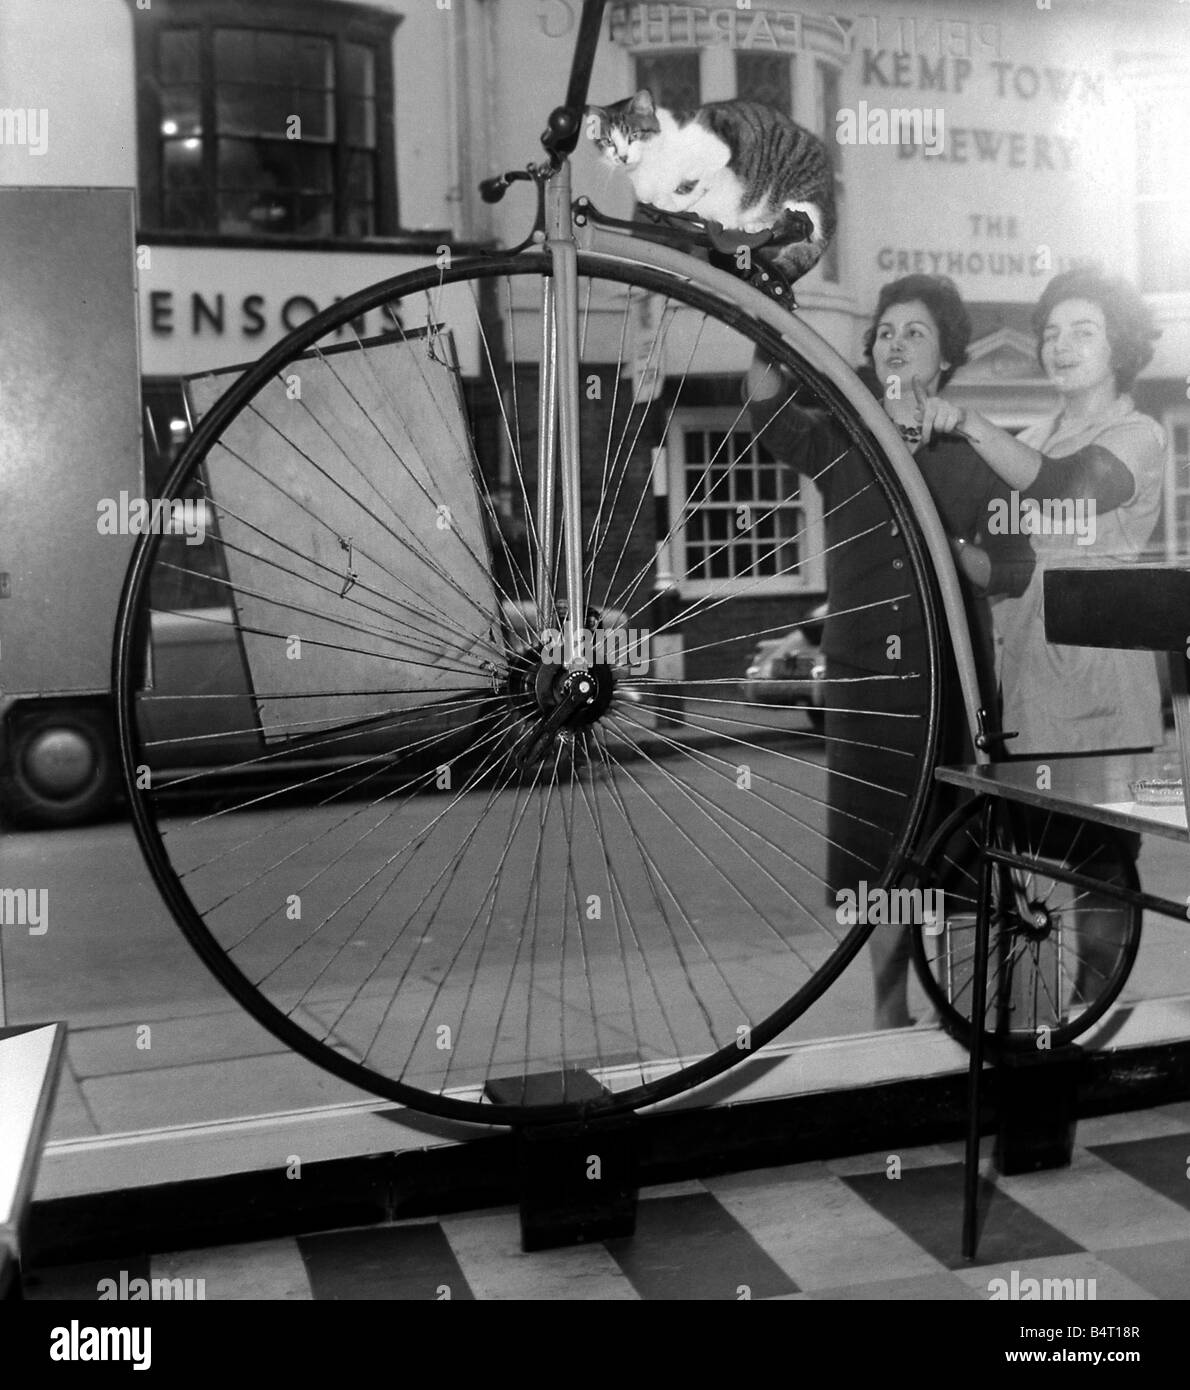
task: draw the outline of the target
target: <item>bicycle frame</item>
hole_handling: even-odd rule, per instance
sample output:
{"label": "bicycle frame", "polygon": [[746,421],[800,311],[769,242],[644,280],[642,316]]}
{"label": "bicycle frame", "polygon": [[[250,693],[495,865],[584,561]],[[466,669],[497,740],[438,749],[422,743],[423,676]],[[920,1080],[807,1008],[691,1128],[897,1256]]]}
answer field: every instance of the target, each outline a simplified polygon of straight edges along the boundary
{"label": "bicycle frame", "polygon": [[678,275],[735,304],[768,325],[801,354],[810,357],[856,409],[889,459],[915,511],[938,585],[976,761],[988,762],[987,716],[980,693],[963,599],[949,543],[929,490],[894,425],[842,357],[804,322],[751,286],[684,253],[624,232],[594,227],[587,219],[576,228],[569,161],[580,135],[606,0],[585,0],[564,107],[555,111],[541,140],[550,157],[544,192],[544,242],[555,272],[543,296],[543,345],[540,384],[538,522],[541,558],[536,590],[542,620],[554,613],[553,498],[556,463],[562,511],[562,542],[567,604],[564,649],[568,673],[585,668],[581,639],[586,613],[581,549],[577,278],[577,250],[627,260]]}

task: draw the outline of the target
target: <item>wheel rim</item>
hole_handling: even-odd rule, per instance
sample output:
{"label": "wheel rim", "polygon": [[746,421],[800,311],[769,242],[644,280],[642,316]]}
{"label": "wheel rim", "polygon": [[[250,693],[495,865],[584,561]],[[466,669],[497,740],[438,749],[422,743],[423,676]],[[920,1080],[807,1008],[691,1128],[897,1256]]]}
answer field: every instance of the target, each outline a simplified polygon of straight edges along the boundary
{"label": "wheel rim", "polygon": [[[153,706],[136,697],[142,635],[151,623],[154,590],[179,569],[155,535],[140,540],[122,598],[115,669],[122,763],[136,830],[154,877],[191,943],[236,999],[286,1043],[341,1077],[387,1098],[460,1119],[516,1123],[639,1108],[709,1079],[777,1035],[840,975],[871,929],[845,924],[824,902],[823,856],[829,838],[823,749],[847,739],[809,733],[800,714],[790,727],[741,697],[739,677],[659,678],[622,637],[593,662],[595,712],[568,709],[533,596],[535,415],[519,353],[530,337],[514,311],[549,268],[531,256],[398,278],[353,297],[292,335],[225,394],[197,385],[196,398],[211,400],[164,493],[205,499],[236,620],[235,640],[254,686],[252,728],[263,751],[181,777],[137,772],[211,747],[207,735],[153,738]],[[586,492],[583,526],[597,632],[673,630],[652,599],[652,560],[631,537],[653,498],[641,451],[670,441],[704,331],[759,346],[796,373],[797,391],[831,410],[869,461],[871,484],[903,537],[905,598],[920,612],[924,658],[913,672],[913,781],[897,791],[902,814],[871,860],[870,888],[894,879],[922,814],[938,736],[938,604],[921,541],[899,488],[837,388],[731,305],[645,269],[587,257],[580,264],[580,329],[614,354],[589,358],[612,397]],[[489,483],[468,493],[465,468],[443,483],[405,458],[401,499],[376,484],[399,429],[417,457],[434,452],[410,425],[409,386],[426,377],[450,449],[461,419]],[[647,301],[658,327],[648,354],[691,350],[656,407],[622,373],[635,317]],[[451,414],[443,334],[416,336],[414,325],[451,322],[481,327],[468,411]],[[752,502],[779,519],[753,550],[755,580],[810,562],[805,529],[781,535],[781,490]],[[351,335],[338,355],[334,336],[365,311],[397,304],[404,327],[384,343]],[[204,811],[203,791],[262,770],[282,769],[282,787],[238,790],[230,806]],[[405,526],[411,504],[451,508],[438,548]],[[687,642],[686,662],[771,633],[772,625]],[[295,690],[279,651],[295,635],[317,675]],[[880,684],[857,683],[841,704],[884,718]],[[724,603],[735,583],[709,584],[692,605],[701,620]],[[735,444],[730,430],[689,467],[706,475]],[[205,689],[200,708],[244,707],[244,691]],[[510,319],[503,357],[483,325],[493,307]],[[402,371],[401,421],[380,389],[389,369]],[[709,531],[701,543],[708,574],[729,547]],[[288,425],[278,404],[293,374],[304,379]],[[336,769],[306,766],[337,740],[344,748]],[[484,447],[483,410],[504,451],[493,463]],[[501,506],[521,519],[521,534],[500,529]],[[350,525],[337,511],[358,493]],[[485,1085],[511,1080],[495,1099]]]}
{"label": "wheel rim", "polygon": [[[1063,875],[1068,870],[1136,891],[1139,885],[1134,862],[1114,832],[1085,822],[1076,826],[1056,817],[1018,815],[997,819],[999,840],[1035,862],[1033,869],[1016,874],[996,865],[992,878],[992,914],[984,1032],[988,1043],[1016,1051],[1063,1045],[1091,1028],[1111,1006],[1128,978],[1139,946],[1142,911],[1099,895],[1098,901]],[[978,799],[962,808],[940,828],[922,860],[921,883],[944,893],[940,923],[914,932],[914,953],[921,981],[946,1026],[966,1041],[970,1035],[979,850],[984,801]]]}

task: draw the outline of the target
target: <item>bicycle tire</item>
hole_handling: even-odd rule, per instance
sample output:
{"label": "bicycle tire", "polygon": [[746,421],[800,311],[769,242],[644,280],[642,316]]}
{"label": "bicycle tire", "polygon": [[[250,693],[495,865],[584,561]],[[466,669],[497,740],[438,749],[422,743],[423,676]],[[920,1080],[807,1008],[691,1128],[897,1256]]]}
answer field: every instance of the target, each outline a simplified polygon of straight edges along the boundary
{"label": "bicycle tire", "polygon": [[[1117,831],[1085,822],[1072,836],[1063,822],[1002,815],[998,825],[998,841],[1034,861],[1035,868],[1021,873],[1022,900],[1009,883],[1004,866],[994,866],[984,1037],[987,1047],[1019,1052],[1064,1046],[1095,1026],[1115,1001],[1129,976],[1139,946],[1143,914],[1138,907],[1121,903],[1096,907],[1097,917],[1090,920],[1087,894],[1062,875],[1070,869],[1134,891],[1140,887],[1135,864]],[[917,883],[943,892],[941,921],[916,924],[912,940],[916,971],[944,1027],[966,1046],[970,1045],[975,915],[978,901],[978,865],[985,799],[979,796],[954,812],[935,834],[923,857]]]}
{"label": "bicycle tire", "polygon": [[[518,317],[528,284],[530,313],[552,271],[547,256],[531,252],[415,271],[363,289],[292,332],[208,404],[164,488],[165,497],[202,499],[225,570],[239,660],[251,688],[204,689],[197,699],[254,711],[245,730],[264,750],[171,774],[183,742],[208,754],[222,745],[209,734],[153,739],[155,713],[168,697],[141,689],[145,633],[172,610],[153,599],[183,567],[163,557],[163,536],[140,537],[120,603],[114,662],[121,764],[138,840],[155,882],[192,946],[241,1006],[291,1048],[348,1082],[428,1113],[494,1125],[587,1118],[651,1105],[707,1081],[777,1036],[836,980],[870,933],[801,900],[823,873],[770,835],[772,820],[806,835],[808,861],[825,852],[824,754],[798,716],[788,730],[730,691],[740,678],[652,680],[609,667],[608,706],[589,729],[562,731],[539,766],[513,766],[513,753],[540,724],[541,615],[525,620],[522,564],[500,525],[478,397],[516,475],[498,503],[523,508],[524,547],[533,559],[532,423],[524,395],[536,366],[517,370]],[[801,351],[719,293],[633,261],[579,254],[583,341],[604,300],[613,307],[591,330],[619,354],[596,373],[613,394],[601,447],[584,435],[588,459],[603,455],[603,477],[586,477],[583,524],[602,598],[597,611],[638,616],[654,603],[652,570],[605,586],[609,535],[622,544],[653,499],[639,444],[652,404],[625,380],[625,326],[647,298],[663,322],[767,354],[844,429],[902,539],[904,599],[916,605],[923,635],[921,668],[906,675],[919,699],[911,786],[870,882],[895,882],[921,821],[936,755],[941,694],[940,601],[928,552],[896,474],[828,369]],[[342,378],[405,373],[392,425],[413,440],[413,360],[442,367],[431,388],[449,445],[433,461],[455,478],[439,498],[428,469],[417,507],[466,505],[448,533],[462,581],[397,532],[402,508],[377,520],[378,468],[369,451],[398,452]],[[361,830],[393,791],[331,824],[333,814],[376,791],[381,772],[414,788],[400,805],[417,849],[363,915],[354,900],[385,869],[384,819],[338,852],[339,829]],[[444,721],[446,687],[418,707],[375,706],[386,689],[407,695],[376,642],[397,643],[401,669],[433,637],[442,671],[467,672],[466,696]],[[431,843],[465,792],[417,829],[443,765],[464,771],[466,797],[487,797],[488,844],[457,815],[453,856]],[[287,621],[261,622],[261,609],[299,615],[328,688],[303,693],[278,686]],[[600,836],[597,882],[614,922],[597,940],[576,878],[577,816]],[[314,882],[369,853],[312,933],[284,913],[307,911]],[[311,734],[289,735],[276,710],[298,698],[333,705]],[[734,798],[741,746],[760,765],[774,800]],[[345,744],[348,784],[320,800],[332,773],[309,766],[335,738]],[[332,433],[308,405],[312,390],[327,420],[352,429],[352,447],[313,458],[311,438]],[[450,327],[476,328],[477,381],[447,354]],[[422,901],[402,909],[392,889],[402,875],[408,905],[438,864],[447,886],[427,919]],[[573,920],[546,942],[542,903],[546,876]],[[396,325],[388,334],[336,343],[364,315],[384,307]],[[424,603],[393,639],[373,624],[398,618],[394,586]],[[419,737],[368,753],[366,738],[406,718]],[[269,767],[286,774],[278,791],[245,795],[244,778]],[[404,934],[412,951],[396,981],[375,977]],[[291,438],[269,419],[298,379]],[[688,378],[666,378],[664,443]],[[335,687],[335,666],[355,661],[369,683]],[[484,874],[499,881],[486,908],[467,895]],[[503,354],[487,326],[494,307],[507,313]],[[383,530],[400,562],[390,572],[372,545]],[[387,942],[376,909],[410,915]],[[185,818],[215,788],[226,798],[214,813]],[[484,860],[497,843],[519,872]],[[331,514],[355,501],[355,532]],[[483,631],[458,619],[471,606],[483,613]],[[701,618],[728,590],[695,600]],[[701,916],[708,910],[734,913],[726,928]],[[518,844],[522,824],[536,817],[537,837]],[[259,575],[276,571],[278,588],[262,595]],[[487,746],[478,772],[467,772],[467,756]],[[420,573],[397,573],[415,555]],[[272,908],[245,934],[250,915]]]}

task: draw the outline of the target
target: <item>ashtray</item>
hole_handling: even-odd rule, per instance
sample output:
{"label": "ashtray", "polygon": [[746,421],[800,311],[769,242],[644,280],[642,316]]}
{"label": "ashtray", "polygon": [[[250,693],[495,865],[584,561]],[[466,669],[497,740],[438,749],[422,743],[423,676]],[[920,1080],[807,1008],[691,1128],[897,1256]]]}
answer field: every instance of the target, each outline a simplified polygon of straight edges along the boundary
{"label": "ashtray", "polygon": [[1183,782],[1180,778],[1151,777],[1139,779],[1129,784],[1134,800],[1137,804],[1182,804],[1184,800]]}

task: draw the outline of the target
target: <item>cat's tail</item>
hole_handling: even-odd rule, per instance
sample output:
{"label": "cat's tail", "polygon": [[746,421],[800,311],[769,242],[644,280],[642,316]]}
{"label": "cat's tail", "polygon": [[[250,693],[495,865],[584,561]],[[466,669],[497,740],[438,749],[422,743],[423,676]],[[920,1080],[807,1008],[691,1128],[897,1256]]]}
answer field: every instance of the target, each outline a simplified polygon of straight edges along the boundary
{"label": "cat's tail", "polygon": [[778,241],[785,237],[794,238],[772,249],[771,256],[775,263],[791,281],[795,281],[809,272],[819,261],[830,243],[835,230],[833,208],[822,208],[812,203],[787,203],[773,229]]}
{"label": "cat's tail", "polygon": [[797,242],[783,246],[771,253],[772,260],[792,283],[812,270],[824,254],[829,242],[824,238],[822,241]]}

